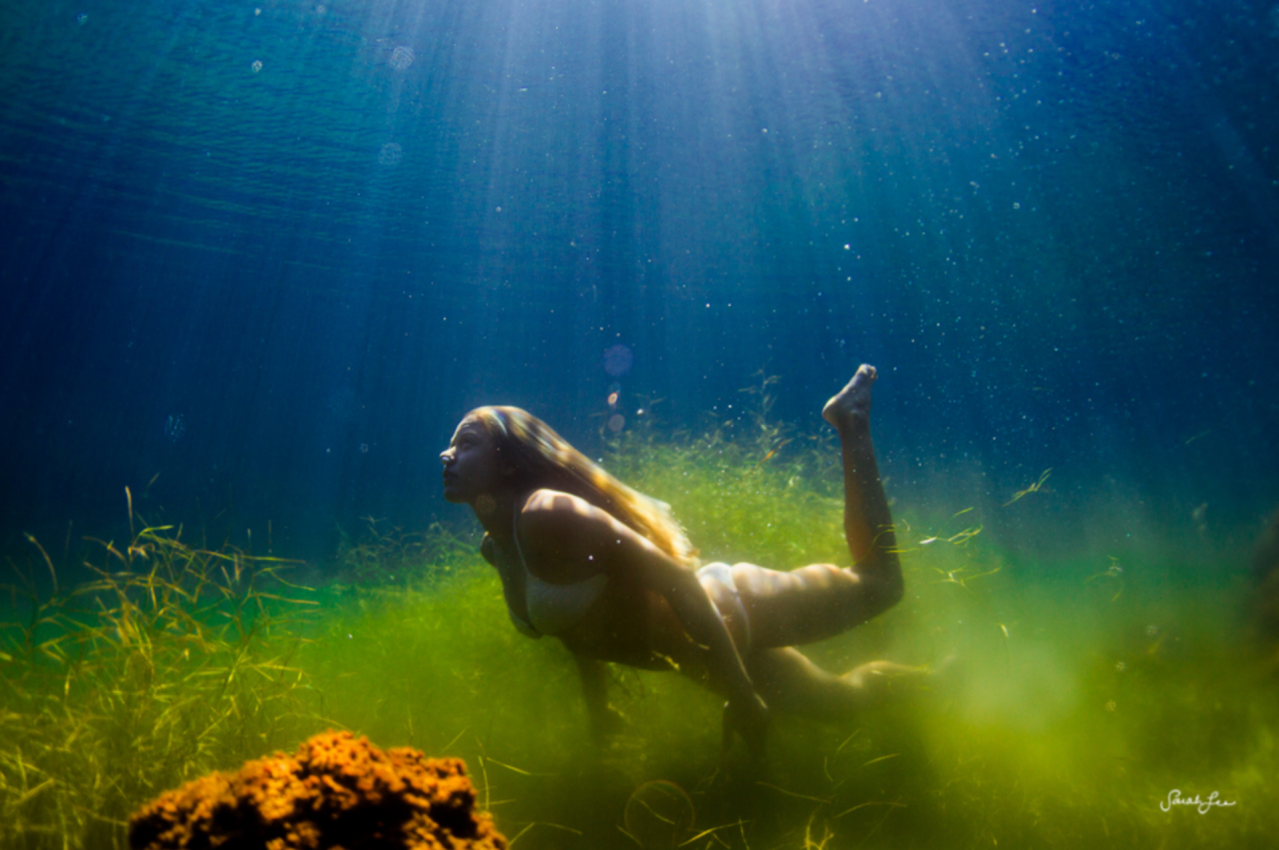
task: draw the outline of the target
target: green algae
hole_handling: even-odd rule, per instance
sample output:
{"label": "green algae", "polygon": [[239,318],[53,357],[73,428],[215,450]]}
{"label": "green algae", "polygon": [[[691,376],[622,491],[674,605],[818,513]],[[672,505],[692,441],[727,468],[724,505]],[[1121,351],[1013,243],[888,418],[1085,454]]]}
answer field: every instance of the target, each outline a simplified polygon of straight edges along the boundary
{"label": "green algae", "polygon": [[[992,510],[1018,510],[1021,502],[992,508],[897,513],[908,592],[900,606],[858,630],[805,650],[827,669],[843,670],[880,657],[939,669],[928,685],[836,726],[776,716],[765,766],[753,768],[737,750],[721,761],[718,701],[678,675],[611,670],[610,699],[624,721],[621,732],[602,745],[590,741],[572,660],[556,641],[524,639],[508,623],[497,578],[479,557],[466,525],[407,533],[375,523],[339,548],[328,584],[311,590],[289,582],[283,562],[185,545],[175,530],[143,530],[128,548],[104,546],[97,581],[48,598],[27,590],[0,652],[0,848],[121,847],[126,813],[167,786],[295,744],[323,727],[350,728],[379,744],[465,758],[484,805],[518,848],[636,847],[625,813],[637,790],[663,781],[686,792],[697,821],[680,829],[682,846],[747,848],[1264,846],[1279,825],[1273,780],[1278,768],[1279,688],[1251,639],[1244,612],[1247,589],[1226,553],[1198,569],[1171,562],[1164,550],[1078,551],[1049,563],[999,549],[984,532]],[[722,426],[667,441],[641,430],[612,442],[605,463],[634,486],[670,502],[707,559],[745,559],[771,566],[844,561],[837,455],[831,441],[771,428],[763,417],[748,434]],[[1172,791],[1233,804],[1208,808],[1168,805]]]}

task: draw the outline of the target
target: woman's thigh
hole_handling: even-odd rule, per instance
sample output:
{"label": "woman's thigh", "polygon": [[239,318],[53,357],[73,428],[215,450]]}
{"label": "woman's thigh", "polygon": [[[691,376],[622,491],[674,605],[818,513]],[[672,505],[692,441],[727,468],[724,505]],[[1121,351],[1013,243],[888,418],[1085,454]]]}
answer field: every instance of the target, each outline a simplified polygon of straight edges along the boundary
{"label": "woman's thigh", "polygon": [[731,568],[732,580],[751,627],[752,647],[757,650],[801,645],[833,637],[868,619],[865,586],[861,578],[851,571],[829,564],[814,564],[788,572],[772,570],[748,563],[738,563]]}
{"label": "woman's thigh", "polygon": [[770,707],[778,711],[803,715],[829,721],[847,720],[861,707],[861,692],[840,677],[821,670],[795,648],[778,648],[755,652],[745,660],[748,672],[759,694]]}

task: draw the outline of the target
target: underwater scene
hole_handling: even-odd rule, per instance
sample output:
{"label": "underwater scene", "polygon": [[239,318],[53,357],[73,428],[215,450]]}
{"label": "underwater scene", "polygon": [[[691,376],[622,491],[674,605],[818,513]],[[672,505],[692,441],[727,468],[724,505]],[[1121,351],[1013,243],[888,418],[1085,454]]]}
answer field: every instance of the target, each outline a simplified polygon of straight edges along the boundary
{"label": "underwater scene", "polygon": [[1070,3],[1027,0],[70,0],[0,1],[0,728],[0,850],[145,847],[859,850],[863,848],[1272,847],[1279,826],[1279,7],[1273,0]]}

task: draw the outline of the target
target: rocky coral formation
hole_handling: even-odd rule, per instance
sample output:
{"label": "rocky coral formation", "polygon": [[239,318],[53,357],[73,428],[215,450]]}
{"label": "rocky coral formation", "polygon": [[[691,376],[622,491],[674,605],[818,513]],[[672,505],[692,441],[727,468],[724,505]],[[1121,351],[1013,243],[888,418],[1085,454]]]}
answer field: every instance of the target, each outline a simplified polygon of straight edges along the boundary
{"label": "rocky coral formation", "polygon": [[247,763],[237,774],[215,773],[166,793],[142,808],[130,818],[129,837],[132,850],[204,850],[208,848],[283,850],[409,850],[505,850],[507,843],[486,813],[475,813],[476,793],[459,758],[429,759],[411,747],[383,751],[347,732],[327,732],[307,740],[293,757],[283,754]]}

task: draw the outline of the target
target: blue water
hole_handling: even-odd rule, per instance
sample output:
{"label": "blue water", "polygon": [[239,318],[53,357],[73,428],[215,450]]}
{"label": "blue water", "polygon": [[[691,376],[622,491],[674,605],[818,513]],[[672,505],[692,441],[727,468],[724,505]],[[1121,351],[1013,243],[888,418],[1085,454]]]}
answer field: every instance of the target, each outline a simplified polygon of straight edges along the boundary
{"label": "blue water", "polygon": [[594,452],[612,391],[629,426],[656,414],[662,433],[696,426],[703,414],[739,418],[758,373],[780,376],[772,416],[817,434],[817,407],[864,360],[880,366],[875,432],[891,494],[913,504],[1001,503],[1052,467],[1053,500],[1036,507],[1035,522],[990,530],[1014,546],[1133,535],[1244,545],[1279,498],[1279,147],[1279,7],[1263,2],[1081,3],[907,0],[531,0],[271,2],[4,2],[0,17],[0,347],[0,548],[16,551],[28,531],[44,541],[127,534],[126,485],[142,515],[255,546],[322,563],[338,534],[372,515],[411,528],[458,515],[439,498],[436,457],[462,413],[483,402],[524,405]]}

